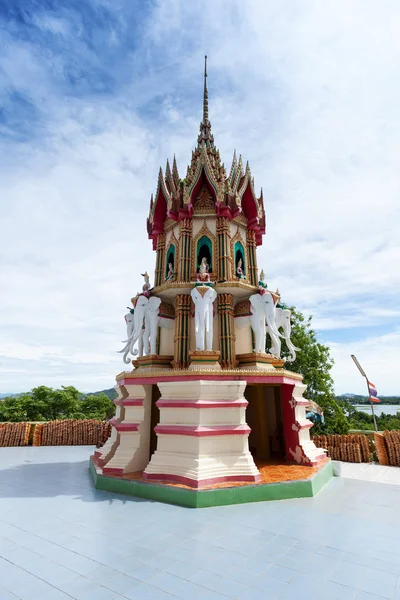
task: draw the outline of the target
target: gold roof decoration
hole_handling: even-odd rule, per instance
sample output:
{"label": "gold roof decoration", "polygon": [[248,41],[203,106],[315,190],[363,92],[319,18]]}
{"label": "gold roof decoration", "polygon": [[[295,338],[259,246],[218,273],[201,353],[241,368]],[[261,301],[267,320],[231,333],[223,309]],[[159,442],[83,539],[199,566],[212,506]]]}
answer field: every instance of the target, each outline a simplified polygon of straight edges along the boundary
{"label": "gold roof decoration", "polygon": [[[203,195],[202,189],[205,184],[211,195],[216,215],[226,217],[231,220],[243,215],[256,233],[256,243],[260,246],[265,229],[265,214],[263,204],[262,192],[258,199],[255,193],[254,181],[248,161],[244,169],[242,156],[234,153],[231,167],[228,175],[214,142],[209,115],[207,76],[207,63],[205,59],[203,102],[203,112],[197,144],[194,150],[184,179],[180,179],[175,156],[172,165],[167,161],[164,175],[160,168],[156,192],[152,201],[147,225],[149,237],[153,240],[153,248],[156,247],[157,236],[165,230],[164,225],[167,220],[171,219],[177,222],[186,218],[192,219],[197,199]],[[212,207],[207,200],[207,210],[212,211]]]}

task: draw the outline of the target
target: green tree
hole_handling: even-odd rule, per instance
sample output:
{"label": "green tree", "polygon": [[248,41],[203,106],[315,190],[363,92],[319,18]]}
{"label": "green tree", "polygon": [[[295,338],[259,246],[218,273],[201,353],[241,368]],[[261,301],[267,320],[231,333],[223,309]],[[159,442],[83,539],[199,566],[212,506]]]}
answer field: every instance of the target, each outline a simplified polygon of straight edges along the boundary
{"label": "green tree", "polygon": [[[295,346],[301,349],[296,354],[296,359],[293,363],[286,362],[285,368],[303,375],[303,381],[307,388],[305,397],[317,403],[323,409],[325,424],[315,423],[312,433],[347,433],[349,429],[349,422],[343,409],[335,399],[334,390],[334,384],[331,373],[334,362],[330,354],[329,348],[318,341],[316,333],[312,327],[312,317],[306,317],[292,306],[292,334],[291,339]],[[289,357],[290,353],[284,340],[282,340],[282,357]]]}
{"label": "green tree", "polygon": [[65,419],[81,419],[90,418],[102,420],[111,418],[116,410],[113,401],[105,394],[83,396],[74,386],[64,386],[60,389],[54,389],[44,386],[35,387],[31,392],[15,397],[9,397],[0,402],[0,421],[10,421],[14,422],[29,421],[45,421]]}

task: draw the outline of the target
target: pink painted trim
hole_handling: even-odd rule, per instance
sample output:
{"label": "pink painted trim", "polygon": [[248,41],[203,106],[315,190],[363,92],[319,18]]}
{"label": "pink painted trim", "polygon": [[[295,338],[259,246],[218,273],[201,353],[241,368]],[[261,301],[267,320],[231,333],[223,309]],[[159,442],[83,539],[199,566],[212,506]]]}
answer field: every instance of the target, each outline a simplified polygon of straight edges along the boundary
{"label": "pink painted trim", "polygon": [[102,452],[99,450],[95,450],[94,455],[97,459],[98,458],[102,455]]}
{"label": "pink painted trim", "polygon": [[149,474],[143,471],[143,480],[156,480],[166,482],[171,482],[180,483],[197,489],[198,488],[220,483],[233,482],[246,482],[255,483],[261,481],[261,475],[230,475],[206,479],[200,480],[199,481],[185,477],[173,474],[155,474],[153,473]]}
{"label": "pink painted trim", "polygon": [[143,403],[144,399],[131,399],[127,398],[129,399],[121,400],[120,403],[123,406],[135,406],[140,407],[138,406],[143,406]]}
{"label": "pink painted trim", "polygon": [[248,425],[230,426],[221,425],[211,426],[172,425],[158,425],[153,429],[157,434],[174,435],[182,435],[199,437],[208,436],[235,435],[248,435],[252,431]]}
{"label": "pink painted trim", "polygon": [[123,423],[118,423],[114,425],[117,431],[120,432],[137,432],[139,424],[137,423],[129,423],[121,422]]}
{"label": "pink painted trim", "polygon": [[295,398],[295,400],[297,405],[301,406],[305,406],[310,402],[306,399],[296,400]]}
{"label": "pink painted trim", "polygon": [[180,401],[174,400],[161,399],[156,402],[156,405],[160,408],[190,408],[194,409],[209,408],[229,408],[246,407],[249,403],[245,400],[239,400],[220,402],[213,402],[202,400],[184,400]]}
{"label": "pink painted trim", "polygon": [[118,475],[122,475],[124,471],[122,468],[116,468],[108,467],[104,467],[103,470],[103,474]]}
{"label": "pink painted trim", "polygon": [[215,375],[193,374],[182,376],[164,376],[140,378],[139,377],[129,378],[128,377],[118,381],[119,385],[139,385],[152,384],[160,382],[177,382],[210,380],[211,381],[245,381],[249,383],[255,383],[278,384],[294,386],[300,380],[288,377],[290,376],[264,375],[265,376],[256,375],[252,376],[240,375],[219,375],[217,372]]}
{"label": "pink painted trim", "polygon": [[114,400],[113,401],[116,406],[143,406],[143,400],[145,399],[129,399],[131,398],[123,399],[118,399],[118,398]]}

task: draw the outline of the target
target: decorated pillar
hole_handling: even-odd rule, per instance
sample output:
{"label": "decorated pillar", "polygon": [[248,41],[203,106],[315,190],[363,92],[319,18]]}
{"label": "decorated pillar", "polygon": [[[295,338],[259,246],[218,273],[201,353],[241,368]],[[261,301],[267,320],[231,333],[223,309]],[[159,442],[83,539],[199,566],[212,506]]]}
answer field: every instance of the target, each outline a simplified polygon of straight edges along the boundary
{"label": "decorated pillar", "polygon": [[220,363],[223,368],[233,368],[236,362],[235,349],[234,318],[234,298],[233,294],[227,293],[219,293],[217,298],[218,308],[219,333],[220,339]]}
{"label": "decorated pillar", "polygon": [[230,255],[230,233],[229,220],[225,217],[219,217],[217,220],[216,231],[217,229],[218,261],[218,281],[226,281],[231,279],[232,267],[232,258]]}
{"label": "decorated pillar", "polygon": [[176,296],[175,319],[174,354],[173,368],[186,369],[189,363],[189,328],[192,297],[188,294],[179,294]]}
{"label": "decorated pillar", "polygon": [[160,233],[157,238],[156,255],[156,264],[154,284],[156,287],[162,284],[165,278],[164,270],[165,260],[165,247],[166,237],[164,233]]}
{"label": "decorated pillar", "polygon": [[281,394],[283,414],[286,457],[286,461],[311,466],[316,466],[320,461],[325,459],[325,453],[320,449],[316,447],[310,436],[310,429],[314,424],[306,418],[305,408],[309,402],[303,396],[306,386],[299,381],[295,385],[291,384],[282,384],[281,389]]}
{"label": "decorated pillar", "polygon": [[178,281],[190,282],[191,278],[191,249],[192,227],[192,221],[188,217],[180,221],[179,250],[179,259],[177,272],[178,276]]}
{"label": "decorated pillar", "polygon": [[256,236],[254,230],[247,230],[246,234],[246,238],[248,253],[248,279],[250,284],[256,286],[258,285],[258,274],[256,248]]}
{"label": "decorated pillar", "polygon": [[116,402],[117,407],[122,407],[115,417],[109,421],[112,426],[111,442],[107,449],[105,447],[98,463],[103,466],[103,473],[118,475],[143,470],[148,462],[150,442],[151,394],[151,385],[143,386],[132,381],[127,383],[122,379],[119,384],[121,391]]}
{"label": "decorated pillar", "polygon": [[160,412],[159,424],[154,428],[157,435],[157,448],[143,474],[143,480],[150,480],[176,482],[194,488],[232,481],[253,483],[261,480],[261,476],[249,451],[248,440],[250,429],[246,422],[245,413],[248,402],[243,395],[247,382],[220,380],[217,374],[213,380],[187,380],[157,383],[162,397],[156,402]]}

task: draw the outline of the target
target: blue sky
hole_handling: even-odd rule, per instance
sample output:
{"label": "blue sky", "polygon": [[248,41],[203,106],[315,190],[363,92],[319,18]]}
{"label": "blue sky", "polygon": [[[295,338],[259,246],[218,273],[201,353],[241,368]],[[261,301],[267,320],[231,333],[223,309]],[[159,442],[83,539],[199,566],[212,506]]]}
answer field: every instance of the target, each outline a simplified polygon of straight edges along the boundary
{"label": "blue sky", "polygon": [[400,227],[398,158],[400,147],[400,84],[398,79],[400,8],[396,2],[351,1],[265,1],[103,0],[99,1],[3,0],[0,7],[0,197],[2,236],[0,255],[0,392],[23,391],[41,383],[53,386],[72,384],[85,391],[110,387],[123,365],[117,352],[125,335],[123,317],[128,300],[141,286],[140,272],[154,270],[154,256],[144,228],[151,191],[155,191],[159,167],[175,154],[183,177],[196,141],[201,112],[203,55],[209,54],[210,117],[216,142],[228,170],[234,149],[250,162],[257,190],[263,187],[268,231],[258,257],[270,287],[279,287],[285,301],[312,315],[321,340],[330,345],[336,362],[334,377],[337,392],[364,392],[364,385],[349,357],[354,352],[382,394],[400,393],[397,374],[400,357],[399,297]]}

